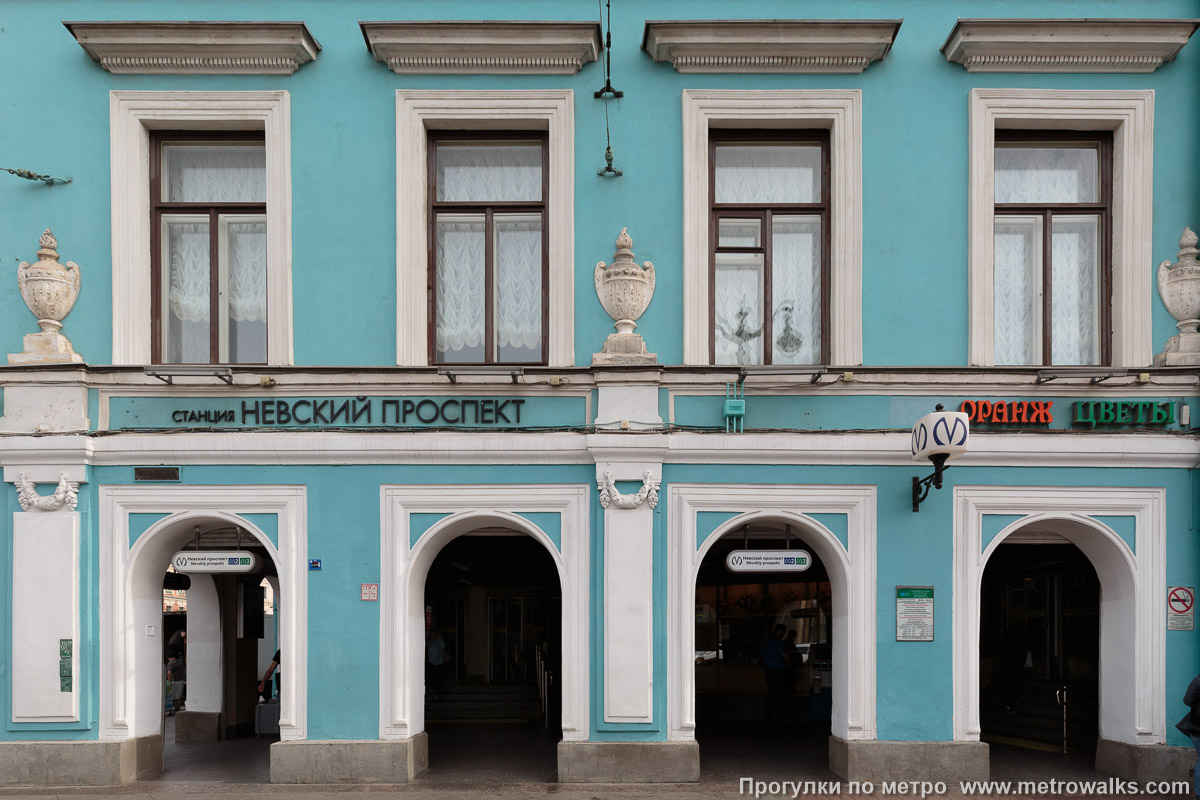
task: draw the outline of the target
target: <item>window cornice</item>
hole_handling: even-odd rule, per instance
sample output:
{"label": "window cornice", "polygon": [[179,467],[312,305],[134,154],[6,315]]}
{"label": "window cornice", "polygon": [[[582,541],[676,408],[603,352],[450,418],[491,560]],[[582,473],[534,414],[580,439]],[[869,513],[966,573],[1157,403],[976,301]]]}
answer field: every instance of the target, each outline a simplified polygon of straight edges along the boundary
{"label": "window cornice", "polygon": [[1200,25],[1199,19],[963,19],[959,18],[941,50],[948,61],[961,64],[968,72],[1106,72],[1147,73],[1174,59]]}
{"label": "window cornice", "polygon": [[861,73],[873,62],[885,57],[896,37],[902,20],[836,20],[782,19],[778,20],[650,20],[645,23],[642,49],[656,61],[669,61],[679,73]]}
{"label": "window cornice", "polygon": [[303,22],[191,21],[76,21],[62,23],[88,54],[104,69],[115,74],[258,74],[291,75],[302,65],[315,59],[321,48]]}
{"label": "window cornice", "polygon": [[397,74],[551,74],[574,75],[585,63],[597,60],[602,48],[599,23],[592,21],[393,21],[359,22],[370,53]]}

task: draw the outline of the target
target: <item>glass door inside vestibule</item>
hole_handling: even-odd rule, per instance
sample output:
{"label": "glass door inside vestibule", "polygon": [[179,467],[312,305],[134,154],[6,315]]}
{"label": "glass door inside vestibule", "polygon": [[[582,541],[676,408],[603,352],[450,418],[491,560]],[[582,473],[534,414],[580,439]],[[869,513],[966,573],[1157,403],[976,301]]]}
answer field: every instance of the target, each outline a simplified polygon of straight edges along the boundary
{"label": "glass door inside vestibule", "polygon": [[488,622],[489,638],[488,679],[490,683],[530,683],[536,680],[536,652],[547,640],[547,603],[544,599],[517,597],[494,597],[488,598]]}

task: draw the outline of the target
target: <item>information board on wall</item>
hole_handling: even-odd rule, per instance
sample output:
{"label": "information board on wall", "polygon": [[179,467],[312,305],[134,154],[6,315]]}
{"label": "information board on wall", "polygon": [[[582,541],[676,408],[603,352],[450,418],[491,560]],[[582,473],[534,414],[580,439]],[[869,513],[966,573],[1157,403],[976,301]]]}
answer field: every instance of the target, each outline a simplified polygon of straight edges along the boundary
{"label": "information board on wall", "polygon": [[896,586],[896,641],[934,641],[934,586]]}

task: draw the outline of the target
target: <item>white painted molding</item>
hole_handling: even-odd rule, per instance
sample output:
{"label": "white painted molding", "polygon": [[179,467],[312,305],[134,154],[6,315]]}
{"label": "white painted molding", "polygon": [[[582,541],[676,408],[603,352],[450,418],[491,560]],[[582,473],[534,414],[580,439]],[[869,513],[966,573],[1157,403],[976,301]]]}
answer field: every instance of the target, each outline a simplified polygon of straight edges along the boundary
{"label": "white painted molding", "polygon": [[153,129],[192,130],[263,130],[266,152],[268,364],[285,366],[293,362],[291,278],[291,212],[290,99],[287,91],[166,91],[162,92],[116,91],[110,92],[110,124],[112,220],[113,365],[142,365],[151,363],[151,272],[149,190],[149,132]]}
{"label": "white painted molding", "polygon": [[[81,514],[71,511],[51,514],[14,512],[11,516],[11,545],[9,565],[11,572],[11,625],[4,635],[11,645],[10,679],[4,689],[10,690],[12,723],[65,723],[81,721],[80,703],[84,680],[80,666],[89,660],[80,633],[80,562]],[[70,660],[72,686],[70,691],[62,691],[59,675],[59,639],[68,639],[74,644]]]}
{"label": "white painted molding", "polygon": [[[521,434],[517,433],[383,433],[329,432],[231,433],[127,434],[95,438],[76,436],[44,437],[20,436],[0,437],[0,457],[9,469],[49,463],[95,466],[142,465],[149,463],[198,464],[590,464],[600,458],[589,451],[589,436],[578,433]],[[1167,434],[1118,434],[1064,431],[1051,433],[972,433],[972,450],[955,463],[964,466],[1138,468],[1187,469],[1200,466],[1200,441],[1190,437]],[[847,464],[912,466],[910,433],[847,433],[819,432],[723,435],[696,433],[661,434],[662,462],[685,464]]]}
{"label": "white painted molding", "polygon": [[[380,703],[379,734],[381,739],[409,738],[424,730],[424,589],[428,571],[438,553],[450,540],[483,527],[499,526],[524,532],[546,547],[558,570],[562,597],[562,728],[564,741],[587,741],[589,729],[589,663],[590,532],[588,516],[588,485],[545,485],[384,485],[380,487],[381,541],[380,608]],[[559,512],[561,552],[545,532],[518,513]],[[410,544],[410,516],[414,513],[443,513],[449,515],[428,529],[415,544]]]}
{"label": "white painted molding", "polygon": [[1069,90],[971,89],[970,94],[969,215],[969,359],[973,366],[994,366],[994,141],[996,128],[1064,130],[1113,130],[1112,367],[1140,367],[1152,364],[1151,297],[1154,109],[1154,90]]}
{"label": "white painted molding", "polygon": [[[833,674],[846,677],[833,682],[832,733],[847,740],[871,740],[876,739],[876,490],[874,486],[802,485],[726,485],[672,483],[668,488],[668,739],[683,742],[695,737],[695,690],[693,654],[695,650],[695,580],[705,555],[719,537],[755,520],[790,522],[802,529],[805,541],[828,569],[833,596]],[[697,546],[697,513],[701,511],[734,512],[740,515],[720,525],[704,542]],[[834,534],[809,515],[822,513],[847,514],[849,547],[844,547]]]}
{"label": "white painted molding", "polygon": [[[603,564],[603,722],[619,724],[649,724],[655,721],[654,692],[655,649],[654,642],[654,532],[658,482],[651,476],[662,473],[660,437],[652,434],[638,436],[635,443],[614,442],[604,434],[589,436],[589,449],[596,460],[596,474],[602,508]],[[644,483],[638,493],[624,497],[625,503],[615,502],[610,494],[605,502],[605,489],[615,490],[615,481],[639,479]],[[643,503],[646,498],[652,498],[654,503]]]}
{"label": "white painted molding", "polygon": [[[1001,542],[1032,524],[1040,531],[1055,533],[1078,546],[1095,568],[1101,584],[1100,738],[1140,745],[1165,742],[1165,627],[1164,616],[1166,539],[1165,488],[1019,486],[1015,487],[957,486],[954,490],[953,581],[953,666],[954,740],[978,742],[980,735],[979,699],[981,586],[986,562]],[[1135,517],[1136,553],[1116,533],[1090,515],[1130,515]],[[982,542],[984,514],[1021,515],[1021,519],[1005,528],[986,545]]]}
{"label": "white painted molding", "polygon": [[155,74],[290,75],[302,65],[315,59],[321,48],[303,22],[197,21],[78,21],[63,23],[91,58],[113,74]]}
{"label": "white painted molding", "polygon": [[968,72],[995,72],[1150,73],[1166,62],[1173,60],[1200,24],[1200,20],[1190,19],[958,19],[941,50],[949,62],[962,64]]}
{"label": "white painted molding", "polygon": [[597,482],[600,505],[607,510],[611,505],[619,509],[635,509],[645,502],[652,511],[657,505],[660,481],[654,478],[650,470],[646,470],[643,474],[643,482],[638,492],[631,495],[623,495],[617,489],[611,470],[605,470]]}
{"label": "white painted molding", "polygon": [[18,501],[22,511],[37,511],[52,512],[66,508],[72,512],[76,509],[79,484],[69,479],[66,471],[59,473],[59,480],[55,490],[51,495],[45,496],[39,495],[36,489],[36,482],[30,479],[25,473],[21,472],[14,484],[18,491]]}
{"label": "white painted molding", "polygon": [[359,23],[368,48],[373,56],[398,74],[546,74],[575,75],[586,62],[595,61],[603,48],[599,23],[588,21],[392,21]]}
{"label": "white painted molding", "polygon": [[422,366],[429,364],[428,319],[428,130],[480,129],[497,131],[518,130],[547,130],[549,134],[549,196],[547,200],[547,222],[549,230],[549,330],[542,333],[548,337],[548,366],[574,366],[574,114],[572,90],[397,90],[397,365]]}
{"label": "white painted molding", "polygon": [[682,94],[684,239],[683,245],[684,363],[690,365],[710,364],[709,287],[709,129],[715,127],[820,128],[830,129],[831,163],[831,215],[830,356],[832,364],[848,366],[862,364],[862,218],[861,133],[862,99],[861,90],[684,90]]}
{"label": "white painted molding", "polygon": [[647,20],[641,48],[657,62],[669,60],[678,73],[861,73],[874,61],[881,60],[892,46],[902,20],[846,20],[777,19],[769,20]]}
{"label": "white painted molding", "polygon": [[[308,570],[307,501],[305,486],[239,485],[207,486],[177,485],[153,486],[99,486],[100,588],[100,739],[126,739],[159,734],[162,716],[159,676],[161,667],[161,599],[157,590],[172,554],[191,539],[194,524],[213,520],[239,526],[253,536],[268,552],[279,572],[279,635],[288,679],[282,683],[280,731],[282,740],[307,739]],[[133,513],[167,514],[131,544],[129,540],[129,515]],[[276,514],[278,546],[240,514]],[[155,636],[146,636],[146,628],[154,628]]]}

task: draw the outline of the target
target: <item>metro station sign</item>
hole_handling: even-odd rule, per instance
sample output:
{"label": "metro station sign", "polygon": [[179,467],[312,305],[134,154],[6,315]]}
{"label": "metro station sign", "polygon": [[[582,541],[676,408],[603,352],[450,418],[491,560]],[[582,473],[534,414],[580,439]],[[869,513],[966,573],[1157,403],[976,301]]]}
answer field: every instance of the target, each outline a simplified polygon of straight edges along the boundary
{"label": "metro station sign", "polygon": [[234,551],[180,551],[173,555],[171,562],[176,572],[185,573],[252,573],[259,567],[259,558],[254,552],[236,550]]}
{"label": "metro station sign", "polygon": [[786,572],[807,570],[811,565],[811,557],[808,552],[801,550],[737,550],[729,553],[726,559],[727,569],[733,572]]}

